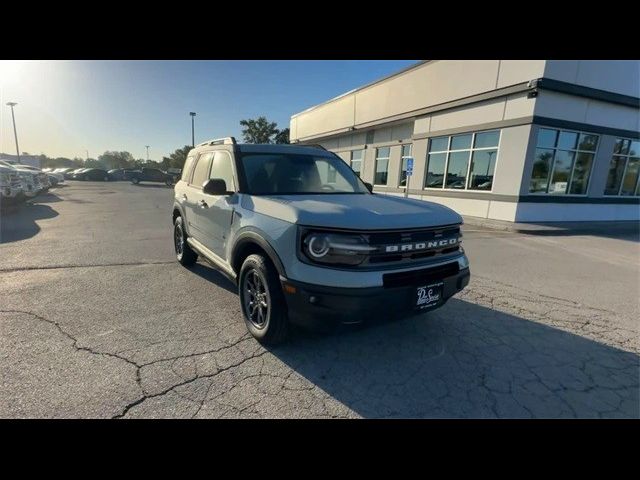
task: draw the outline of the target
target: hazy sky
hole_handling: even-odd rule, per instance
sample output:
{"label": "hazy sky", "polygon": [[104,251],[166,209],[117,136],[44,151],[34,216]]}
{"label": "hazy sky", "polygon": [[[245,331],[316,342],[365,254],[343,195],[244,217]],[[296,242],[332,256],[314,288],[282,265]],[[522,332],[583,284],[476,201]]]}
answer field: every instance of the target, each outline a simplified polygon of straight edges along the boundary
{"label": "hazy sky", "polygon": [[5,104],[9,101],[18,102],[15,110],[20,150],[32,154],[44,153],[49,156],[85,157],[87,151],[93,159],[106,150],[128,150],[137,158],[145,158],[145,145],[150,145],[150,158],[157,160],[191,141],[190,111],[196,111],[196,142],[231,135],[241,138],[239,120],[264,115],[281,128],[289,127],[290,115],[412,64],[415,61],[0,61],[0,152],[15,153],[15,147],[10,109]]}

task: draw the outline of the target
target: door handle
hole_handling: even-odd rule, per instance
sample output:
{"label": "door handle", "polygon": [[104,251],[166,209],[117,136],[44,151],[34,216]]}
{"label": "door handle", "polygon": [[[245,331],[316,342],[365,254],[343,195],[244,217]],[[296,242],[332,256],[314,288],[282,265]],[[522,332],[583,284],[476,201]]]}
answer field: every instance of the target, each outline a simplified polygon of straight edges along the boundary
{"label": "door handle", "polygon": [[187,199],[187,198],[186,194],[182,194],[182,196],[181,196],[184,201],[188,200]]}
{"label": "door handle", "polygon": [[205,200],[200,200],[198,203],[198,205],[202,208],[208,208],[208,205]]}

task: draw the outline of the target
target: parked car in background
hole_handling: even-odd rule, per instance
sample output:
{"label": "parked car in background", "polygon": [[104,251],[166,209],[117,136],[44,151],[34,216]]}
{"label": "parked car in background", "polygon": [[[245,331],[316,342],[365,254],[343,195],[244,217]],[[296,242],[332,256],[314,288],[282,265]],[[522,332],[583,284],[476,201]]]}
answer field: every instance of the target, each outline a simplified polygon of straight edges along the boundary
{"label": "parked car in background", "polygon": [[159,182],[164,183],[167,185],[173,185],[173,176],[169,174],[158,169],[152,168],[141,168],[143,169],[132,171],[130,177],[132,183],[137,184],[141,182]]}
{"label": "parked car in background", "polygon": [[86,168],[75,168],[77,169],[72,169],[68,171],[63,174],[66,180],[67,179],[73,179],[73,177],[74,175],[79,173],[84,170],[86,170]]}
{"label": "parked car in background", "polygon": [[17,172],[12,168],[0,165],[0,208],[4,208],[8,206],[17,204],[24,199],[24,195],[22,187],[22,182]]}
{"label": "parked car in background", "polygon": [[29,165],[25,165],[17,164],[16,166],[22,167],[44,175],[40,175],[41,180],[44,180],[46,175],[46,178],[49,182],[50,186],[54,186],[61,182],[64,182],[64,176],[61,174],[48,171]]}
{"label": "parked car in background", "polygon": [[88,169],[83,169],[79,172],[73,175],[73,179],[78,180],[103,181],[109,181],[110,177],[107,171],[103,169],[95,168],[86,168]]}
{"label": "parked car in background", "polygon": [[61,167],[53,170],[53,173],[57,173],[63,175],[63,177],[64,177],[66,173],[71,171],[75,169],[74,167]]}
{"label": "parked car in background", "polygon": [[20,180],[23,193],[26,197],[31,198],[35,197],[39,193],[44,190],[45,187],[41,184],[37,174],[31,170],[17,167],[11,163],[1,160],[0,161],[0,165],[12,169],[17,174]]}
{"label": "parked car in background", "polygon": [[179,181],[181,177],[182,169],[178,168],[168,168],[167,171],[168,174],[172,175],[174,185],[178,181]]}
{"label": "parked car in background", "polygon": [[108,173],[112,180],[130,180],[131,174],[134,170],[132,169],[112,169],[108,171]]}

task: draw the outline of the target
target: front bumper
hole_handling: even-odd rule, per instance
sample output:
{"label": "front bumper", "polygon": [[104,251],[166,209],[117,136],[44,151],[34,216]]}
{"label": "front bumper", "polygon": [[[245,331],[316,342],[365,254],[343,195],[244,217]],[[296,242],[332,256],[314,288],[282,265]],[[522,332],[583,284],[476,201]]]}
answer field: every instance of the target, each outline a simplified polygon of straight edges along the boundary
{"label": "front bumper", "polygon": [[[415,278],[407,285],[395,287],[346,288],[321,286],[281,278],[290,319],[293,323],[309,326],[321,325],[328,322],[349,324],[354,323],[362,323],[368,319],[385,318],[401,318],[434,310],[445,304],[448,299],[465,288],[469,284],[470,272],[468,267],[443,277]],[[434,283],[439,281],[443,282],[441,299],[434,306],[420,310],[415,308],[417,288],[427,283]]]}

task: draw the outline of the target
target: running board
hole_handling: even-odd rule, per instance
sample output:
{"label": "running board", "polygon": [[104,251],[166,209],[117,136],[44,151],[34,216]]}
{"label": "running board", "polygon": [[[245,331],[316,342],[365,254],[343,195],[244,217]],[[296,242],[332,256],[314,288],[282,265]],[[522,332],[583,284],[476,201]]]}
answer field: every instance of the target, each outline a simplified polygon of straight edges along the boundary
{"label": "running board", "polygon": [[215,267],[222,271],[222,273],[229,277],[232,281],[236,282],[237,280],[236,275],[232,268],[221,258],[201,243],[193,238],[187,237],[187,242],[192,249]]}

